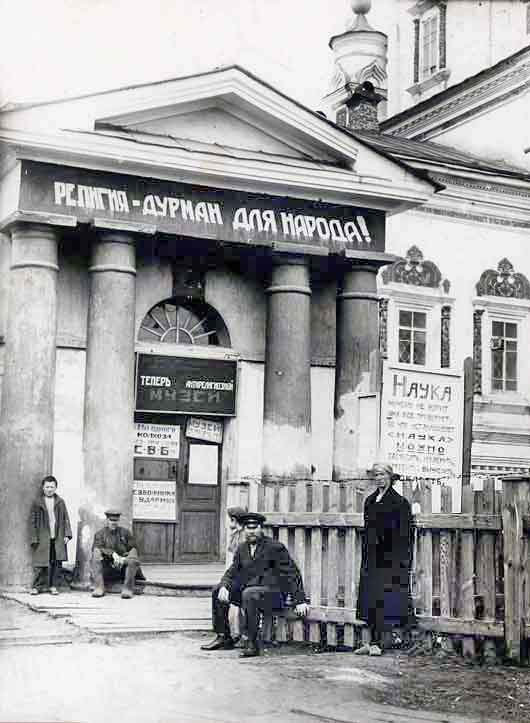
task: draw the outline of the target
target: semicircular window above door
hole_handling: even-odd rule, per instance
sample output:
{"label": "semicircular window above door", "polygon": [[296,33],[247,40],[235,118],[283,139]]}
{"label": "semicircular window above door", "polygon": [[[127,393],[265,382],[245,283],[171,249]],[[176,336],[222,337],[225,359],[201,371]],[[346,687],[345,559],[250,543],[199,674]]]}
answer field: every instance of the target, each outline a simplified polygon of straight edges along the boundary
{"label": "semicircular window above door", "polygon": [[161,302],[151,308],[142,321],[138,336],[138,341],[205,346],[213,345],[217,346],[230,347],[230,338],[225,324],[218,312],[211,306],[203,302],[186,302],[173,298]]}

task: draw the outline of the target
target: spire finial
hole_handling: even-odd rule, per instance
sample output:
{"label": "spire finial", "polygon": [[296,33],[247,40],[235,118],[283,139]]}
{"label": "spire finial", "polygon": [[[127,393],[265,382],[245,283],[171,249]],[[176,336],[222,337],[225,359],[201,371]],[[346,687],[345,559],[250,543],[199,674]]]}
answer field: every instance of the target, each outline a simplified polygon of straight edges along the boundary
{"label": "spire finial", "polygon": [[350,0],[352,11],[356,16],[352,23],[351,28],[352,31],[369,30],[373,30],[366,19],[365,15],[371,10],[371,0]]}

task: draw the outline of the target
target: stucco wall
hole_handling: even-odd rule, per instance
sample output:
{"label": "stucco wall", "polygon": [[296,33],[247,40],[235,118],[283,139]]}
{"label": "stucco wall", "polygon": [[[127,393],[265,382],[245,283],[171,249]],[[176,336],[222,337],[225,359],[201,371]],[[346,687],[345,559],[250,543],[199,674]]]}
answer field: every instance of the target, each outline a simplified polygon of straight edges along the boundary
{"label": "stucco wall", "polygon": [[[500,260],[507,257],[517,271],[530,278],[529,236],[527,231],[499,225],[471,222],[419,212],[409,212],[389,218],[387,251],[403,256],[412,245],[417,245],[423,253],[425,259],[436,263],[442,275],[452,283],[448,296],[454,298],[451,316],[451,369],[462,372],[464,358],[473,355],[473,299],[477,300],[475,287],[483,271],[497,268]],[[491,320],[490,311],[486,308],[482,323],[483,395],[475,398],[474,433],[480,433],[481,439],[473,443],[473,463],[477,465],[498,460],[499,465],[511,466],[517,463],[526,467],[530,466],[530,444],[521,444],[521,435],[530,435],[530,361],[526,352],[530,337],[530,312],[523,307],[518,334],[518,370],[519,384],[517,393],[501,392],[489,393]],[[398,333],[389,320],[388,338]],[[386,286],[379,282],[379,289],[384,290]],[[484,402],[479,411],[477,402]]]}

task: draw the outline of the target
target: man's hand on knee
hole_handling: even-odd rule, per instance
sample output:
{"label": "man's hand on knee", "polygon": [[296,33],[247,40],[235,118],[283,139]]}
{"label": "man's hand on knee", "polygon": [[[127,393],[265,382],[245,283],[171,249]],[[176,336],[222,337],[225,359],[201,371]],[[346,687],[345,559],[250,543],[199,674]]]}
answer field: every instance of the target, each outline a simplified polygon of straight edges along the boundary
{"label": "man's hand on knee", "polygon": [[305,603],[300,603],[295,606],[295,613],[301,617],[306,617],[309,611],[309,606]]}
{"label": "man's hand on knee", "polygon": [[229,590],[225,587],[223,586],[219,589],[218,594],[218,599],[220,602],[228,604],[230,595]]}

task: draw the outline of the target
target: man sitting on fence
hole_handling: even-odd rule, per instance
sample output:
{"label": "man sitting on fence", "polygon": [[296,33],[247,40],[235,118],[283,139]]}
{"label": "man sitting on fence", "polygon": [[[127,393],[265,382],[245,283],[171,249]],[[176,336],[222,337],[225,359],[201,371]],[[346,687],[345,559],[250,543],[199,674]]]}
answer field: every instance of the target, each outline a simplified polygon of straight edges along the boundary
{"label": "man sitting on fence", "polygon": [[228,612],[230,603],[240,605],[245,615],[248,644],[241,657],[253,657],[259,655],[258,636],[260,614],[269,616],[286,606],[288,597],[292,599],[297,614],[303,617],[308,611],[301,577],[295,564],[284,545],[264,535],[263,526],[266,519],[261,513],[247,513],[240,517],[245,533],[245,541],[238,547],[232,564],[225,573],[219,586],[214,589],[212,595],[212,613],[214,629],[217,635],[216,639],[201,648],[209,651],[234,648],[234,643],[229,629]]}

